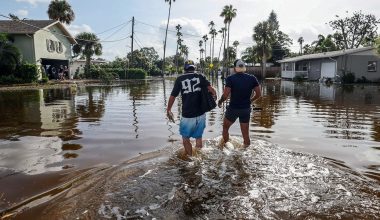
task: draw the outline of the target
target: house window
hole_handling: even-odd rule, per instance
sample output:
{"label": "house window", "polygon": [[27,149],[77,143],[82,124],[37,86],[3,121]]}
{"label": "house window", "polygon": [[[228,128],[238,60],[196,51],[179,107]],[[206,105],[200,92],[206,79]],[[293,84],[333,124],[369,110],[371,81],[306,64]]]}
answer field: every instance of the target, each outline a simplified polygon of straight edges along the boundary
{"label": "house window", "polygon": [[377,70],[377,62],[375,61],[368,61],[368,65],[367,68],[368,72],[376,72]]}
{"label": "house window", "polygon": [[292,67],[291,63],[285,63],[284,66],[285,71],[292,71]]}

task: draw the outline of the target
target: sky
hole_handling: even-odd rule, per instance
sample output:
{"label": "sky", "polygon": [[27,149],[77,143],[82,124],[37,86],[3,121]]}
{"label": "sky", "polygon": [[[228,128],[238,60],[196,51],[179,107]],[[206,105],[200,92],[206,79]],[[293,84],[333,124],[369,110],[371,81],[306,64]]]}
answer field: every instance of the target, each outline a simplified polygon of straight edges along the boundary
{"label": "sky", "polygon": [[[304,44],[309,43],[317,39],[318,34],[328,34],[333,32],[327,23],[331,20],[335,19],[335,15],[343,16],[350,15],[354,12],[360,10],[364,13],[371,13],[380,19],[380,0],[368,0],[362,1],[352,0],[221,0],[176,0],[172,5],[171,18],[169,24],[168,42],[166,55],[175,55],[176,45],[175,26],[181,23],[184,42],[189,48],[189,58],[196,60],[199,56],[199,48],[198,43],[202,36],[209,32],[208,23],[214,20],[217,30],[224,26],[223,19],[219,16],[224,6],[231,4],[237,9],[237,17],[231,22],[230,42],[239,41],[238,54],[246,48],[254,44],[252,39],[253,27],[259,22],[267,19],[273,9],[277,14],[281,30],[290,36],[293,40],[293,45],[289,48],[294,52],[299,52],[299,45],[297,39],[302,36],[305,40]],[[116,56],[123,57],[131,50],[131,41],[130,37],[132,27],[131,20],[135,16],[135,37],[134,50],[143,47],[154,47],[162,58],[163,54],[163,45],[168,13],[168,4],[163,0],[68,0],[76,16],[75,20],[67,27],[73,36],[83,31],[96,33],[103,45],[103,53],[101,57],[112,61]],[[47,10],[50,0],[0,0],[0,14],[7,15],[12,12],[22,18],[38,20],[48,19]],[[217,36],[215,43],[215,55],[218,55],[221,42],[221,36]],[[209,55],[209,40],[207,50]]]}

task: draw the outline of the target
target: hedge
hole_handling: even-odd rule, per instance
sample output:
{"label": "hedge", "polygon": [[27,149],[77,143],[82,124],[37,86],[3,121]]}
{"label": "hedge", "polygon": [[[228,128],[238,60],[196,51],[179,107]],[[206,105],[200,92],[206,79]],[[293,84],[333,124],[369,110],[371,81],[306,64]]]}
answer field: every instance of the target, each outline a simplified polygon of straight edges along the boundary
{"label": "hedge", "polygon": [[0,75],[0,84],[11,84],[30,83],[35,82],[38,80],[39,76],[37,65],[34,64],[24,63],[17,66],[15,74],[7,75]]}

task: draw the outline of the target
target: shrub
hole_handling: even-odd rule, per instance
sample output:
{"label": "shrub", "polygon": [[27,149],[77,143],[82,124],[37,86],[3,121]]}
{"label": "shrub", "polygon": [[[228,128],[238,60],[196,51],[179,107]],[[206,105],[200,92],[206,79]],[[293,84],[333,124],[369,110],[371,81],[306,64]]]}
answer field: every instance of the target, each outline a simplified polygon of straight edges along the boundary
{"label": "shrub", "polygon": [[145,70],[136,68],[136,69],[131,68],[133,69],[128,69],[127,74],[127,79],[145,79],[147,75],[147,72]]}
{"label": "shrub", "polygon": [[39,74],[38,69],[36,64],[22,63],[24,64],[19,65],[17,68],[15,76],[17,78],[19,78],[23,81],[21,82],[28,83],[35,82],[38,80],[39,76]]}
{"label": "shrub", "polygon": [[42,78],[40,81],[42,83],[47,83],[49,80],[47,76],[43,77]]}
{"label": "shrub", "polygon": [[355,74],[350,72],[346,73],[344,73],[342,77],[342,83],[345,84],[354,83],[355,81]]}
{"label": "shrub", "polygon": [[111,72],[106,72],[104,69],[100,69],[99,72],[100,75],[99,76],[100,80],[104,83],[108,85],[112,83],[112,82],[115,78],[114,74],[110,73]]}
{"label": "shrub", "polygon": [[362,77],[357,79],[357,83],[370,83],[372,82],[365,77],[363,75]]}
{"label": "shrub", "polygon": [[22,79],[17,78],[13,75],[4,75],[0,76],[0,84],[6,85],[13,84],[18,84],[22,83]]}

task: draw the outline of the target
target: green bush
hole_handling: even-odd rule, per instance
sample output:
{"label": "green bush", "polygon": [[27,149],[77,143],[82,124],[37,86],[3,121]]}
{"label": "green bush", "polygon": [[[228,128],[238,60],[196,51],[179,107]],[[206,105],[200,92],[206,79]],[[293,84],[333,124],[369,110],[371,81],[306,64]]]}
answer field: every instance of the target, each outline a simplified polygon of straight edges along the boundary
{"label": "green bush", "polygon": [[36,64],[22,63],[24,64],[19,65],[17,68],[15,76],[17,78],[19,78],[23,81],[21,82],[28,83],[35,82],[38,80],[39,76],[38,69]]}
{"label": "green bush", "polygon": [[42,83],[47,83],[49,80],[50,79],[46,76],[44,77],[39,81]]}
{"label": "green bush", "polygon": [[347,84],[354,83],[355,81],[355,74],[350,72],[346,73],[344,73],[342,77],[342,82],[343,84]]}
{"label": "green bush", "polygon": [[108,85],[112,83],[112,82],[115,78],[114,74],[110,73],[111,72],[107,72],[103,69],[100,69],[99,74],[100,74],[99,77],[102,82]]}
{"label": "green bush", "polygon": [[359,83],[370,83],[372,82],[365,77],[363,75],[362,77],[357,79],[356,82]]}
{"label": "green bush", "polygon": [[23,82],[22,79],[18,78],[17,78],[13,75],[3,75],[1,76],[0,77],[0,84],[6,85],[13,84],[19,84]]}
{"label": "green bush", "polygon": [[131,68],[133,69],[128,69],[127,74],[127,79],[145,79],[147,75],[147,72],[145,70],[136,68]]}

